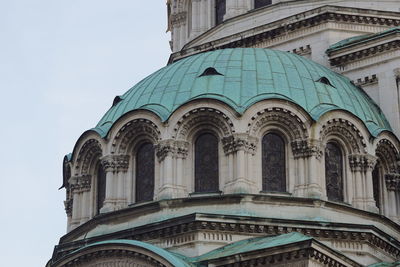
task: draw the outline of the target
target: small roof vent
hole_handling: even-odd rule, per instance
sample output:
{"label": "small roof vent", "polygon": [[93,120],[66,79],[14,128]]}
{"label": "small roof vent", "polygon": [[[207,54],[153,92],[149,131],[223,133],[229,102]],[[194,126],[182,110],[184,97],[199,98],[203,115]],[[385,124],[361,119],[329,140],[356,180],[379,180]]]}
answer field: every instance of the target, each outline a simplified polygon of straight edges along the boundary
{"label": "small roof vent", "polygon": [[324,83],[322,84],[328,85],[335,88],[327,77],[322,77],[316,81],[322,83]]}
{"label": "small roof vent", "polygon": [[199,77],[208,76],[219,75],[223,76],[223,74],[219,73],[215,68],[211,67],[207,68],[204,71]]}
{"label": "small roof vent", "polygon": [[116,106],[118,103],[122,101],[122,98],[120,96],[116,96],[113,101],[112,107]]}

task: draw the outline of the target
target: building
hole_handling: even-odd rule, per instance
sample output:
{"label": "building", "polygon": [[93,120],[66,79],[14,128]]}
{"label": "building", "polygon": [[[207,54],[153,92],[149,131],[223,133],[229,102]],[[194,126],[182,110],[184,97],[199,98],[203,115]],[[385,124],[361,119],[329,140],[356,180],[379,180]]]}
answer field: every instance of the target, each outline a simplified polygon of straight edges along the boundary
{"label": "building", "polygon": [[147,77],[121,96],[115,97],[111,108],[94,128],[83,133],[72,151],[64,160],[63,186],[66,190],[65,204],[68,220],[68,233],[60,239],[47,266],[360,266],[398,266],[400,259],[400,171],[399,160],[400,112],[400,38],[400,5],[398,1],[264,0],[171,0],[167,2],[172,53],[168,65]]}

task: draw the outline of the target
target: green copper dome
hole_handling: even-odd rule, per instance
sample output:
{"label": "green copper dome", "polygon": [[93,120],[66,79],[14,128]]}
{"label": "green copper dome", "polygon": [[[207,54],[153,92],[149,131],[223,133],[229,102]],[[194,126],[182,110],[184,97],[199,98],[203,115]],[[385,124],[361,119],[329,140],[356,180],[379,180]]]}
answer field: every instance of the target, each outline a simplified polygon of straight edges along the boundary
{"label": "green copper dome", "polygon": [[112,108],[108,111],[93,130],[97,131],[102,137],[106,136],[112,125],[125,114],[133,110],[142,109],[151,111],[158,115],[165,122],[173,112],[185,103],[197,99],[216,99],[227,104],[240,114],[244,113],[250,106],[259,101],[267,99],[283,99],[294,103],[302,107],[315,120],[328,111],[337,109],[347,111],[353,114],[363,121],[371,134],[375,136],[385,129],[391,131],[390,126],[382,112],[369,96],[360,88],[351,83],[349,79],[303,57],[290,53],[266,49],[254,48],[235,48],[218,50],[191,56],[167,66],[152,74],[127,91],[124,95],[117,97]]}

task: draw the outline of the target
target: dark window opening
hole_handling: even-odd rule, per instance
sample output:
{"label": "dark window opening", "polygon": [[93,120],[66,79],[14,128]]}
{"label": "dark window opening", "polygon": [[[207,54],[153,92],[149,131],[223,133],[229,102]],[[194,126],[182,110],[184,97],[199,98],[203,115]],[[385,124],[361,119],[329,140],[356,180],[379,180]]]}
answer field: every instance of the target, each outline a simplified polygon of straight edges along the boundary
{"label": "dark window opening", "polygon": [[285,151],[285,143],[283,139],[278,135],[273,133],[269,133],[263,137],[262,142],[262,187],[263,191],[278,192],[286,192],[286,174]]}
{"label": "dark window opening", "polygon": [[270,5],[272,4],[272,0],[255,0],[254,3],[254,7],[255,9],[260,8],[265,6]]}
{"label": "dark window opening", "polygon": [[204,133],[198,137],[195,143],[195,192],[215,192],[219,191],[219,176],[218,141],[217,137],[212,134],[208,133]]}
{"label": "dark window opening", "polygon": [[220,75],[222,76],[222,74],[218,72],[215,68],[211,67],[207,68],[204,71],[199,77],[205,76],[209,76]]}
{"label": "dark window opening", "polygon": [[155,154],[154,147],[152,143],[144,143],[138,148],[136,155],[136,183],[135,198],[136,202],[149,201],[153,200],[154,194],[155,158]]}
{"label": "dark window opening", "polygon": [[97,167],[97,214],[99,214],[104,202],[106,195],[106,173],[103,168],[101,164],[99,163]]}
{"label": "dark window opening", "polygon": [[226,0],[216,0],[215,4],[216,4],[215,10],[216,18],[216,25],[218,25],[222,23],[224,18],[224,16],[226,13]]}
{"label": "dark window opening", "polygon": [[332,87],[336,87],[334,86],[333,86],[329,79],[325,77],[322,77],[316,81],[324,84],[327,85],[328,85]]}
{"label": "dark window opening", "polygon": [[331,142],[326,145],[325,154],[325,167],[326,187],[328,200],[342,202],[344,201],[343,186],[343,158],[342,153],[338,145]]}
{"label": "dark window opening", "polygon": [[381,192],[380,181],[380,177],[379,166],[377,165],[372,172],[373,186],[373,196],[376,203],[377,208],[380,209],[381,204],[380,197]]}

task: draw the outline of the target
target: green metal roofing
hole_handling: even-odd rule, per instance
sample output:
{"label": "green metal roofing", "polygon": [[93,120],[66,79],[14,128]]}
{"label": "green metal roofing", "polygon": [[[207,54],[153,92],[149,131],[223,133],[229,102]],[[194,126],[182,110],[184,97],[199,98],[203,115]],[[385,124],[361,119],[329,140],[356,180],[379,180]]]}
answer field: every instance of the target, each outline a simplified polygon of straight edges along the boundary
{"label": "green metal roofing", "polygon": [[400,27],[395,27],[378,33],[362,35],[360,36],[351,37],[343,40],[332,45],[328,48],[327,53],[328,53],[341,49],[351,46],[377,39],[384,37],[391,34],[400,33]]}
{"label": "green metal roofing", "polygon": [[234,255],[248,252],[276,247],[284,245],[296,243],[309,240],[312,240],[312,238],[296,232],[292,232],[294,233],[290,233],[272,237],[259,237],[242,240],[225,246],[214,250],[208,253],[202,255],[193,259],[194,262],[202,262]]}
{"label": "green metal roofing", "polygon": [[[162,121],[166,121],[174,111],[184,104],[196,99],[213,99],[221,101],[229,105],[241,115],[254,103],[267,99],[283,99],[294,103],[302,107],[315,120],[330,110],[341,109],[352,113],[364,122],[371,134],[375,136],[384,130],[391,130],[390,126],[379,108],[365,92],[351,83],[349,79],[303,57],[291,53],[259,48],[235,48],[218,50],[191,56],[169,65],[152,74],[127,91],[120,99],[104,116],[93,130],[97,131],[104,138],[114,123],[125,114],[133,110],[142,109],[151,111],[158,115]],[[210,67],[215,68],[221,75],[201,76],[205,70]],[[317,81],[322,77],[326,77],[333,87]]]}
{"label": "green metal roofing", "polygon": [[102,241],[91,244],[78,249],[72,252],[68,255],[66,257],[70,255],[91,247],[106,245],[111,245],[115,244],[122,245],[139,247],[145,249],[154,253],[158,255],[170,263],[174,266],[185,267],[193,267],[193,264],[185,261],[184,257],[176,255],[175,253],[171,253],[166,250],[150,244],[144,242],[133,240],[108,240],[106,241]]}

